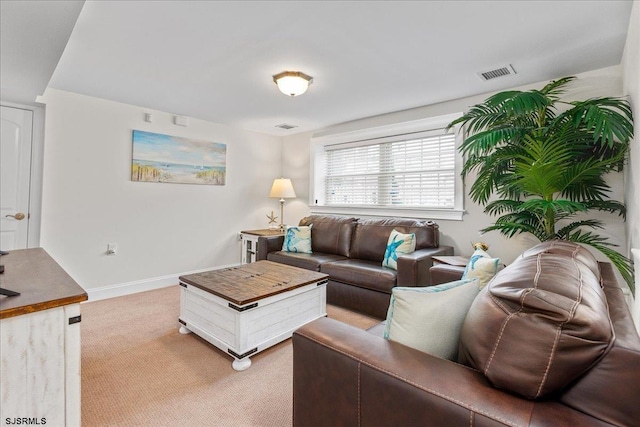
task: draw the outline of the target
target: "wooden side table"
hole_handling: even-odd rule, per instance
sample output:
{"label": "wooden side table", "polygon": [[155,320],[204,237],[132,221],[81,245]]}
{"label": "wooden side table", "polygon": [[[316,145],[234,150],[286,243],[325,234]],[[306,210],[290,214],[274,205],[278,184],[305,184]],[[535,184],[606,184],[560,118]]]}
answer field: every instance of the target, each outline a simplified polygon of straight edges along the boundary
{"label": "wooden side table", "polygon": [[259,229],[255,230],[249,230],[241,231],[240,235],[242,243],[241,256],[241,264],[251,263],[256,261],[258,240],[260,236],[284,236],[284,232],[279,229]]}
{"label": "wooden side table", "polygon": [[460,266],[465,267],[469,261],[469,257],[457,256],[433,256],[433,265],[443,264],[455,266]]}

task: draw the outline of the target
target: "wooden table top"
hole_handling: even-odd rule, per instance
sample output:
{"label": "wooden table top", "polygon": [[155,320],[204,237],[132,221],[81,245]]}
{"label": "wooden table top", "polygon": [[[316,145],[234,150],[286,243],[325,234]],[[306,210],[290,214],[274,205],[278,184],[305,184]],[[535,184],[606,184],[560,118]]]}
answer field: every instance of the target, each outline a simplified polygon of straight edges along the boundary
{"label": "wooden table top", "polygon": [[180,281],[194,286],[224,299],[237,305],[244,305],[325,279],[329,276],[326,274],[264,260],[239,266],[188,275],[178,277]]}
{"label": "wooden table top", "polygon": [[284,231],[279,229],[267,229],[249,230],[245,230],[241,231],[241,233],[246,234],[248,234],[260,236],[275,236],[284,235]]}
{"label": "wooden table top", "polygon": [[0,287],[21,293],[19,296],[0,296],[0,319],[8,318],[38,311],[85,301],[88,299],[87,294],[57,263],[44,249],[40,248],[9,251],[8,255],[0,256],[0,262],[5,268],[4,273],[0,274]]}
{"label": "wooden table top", "polygon": [[432,259],[440,263],[455,266],[466,266],[469,261],[469,257],[457,256],[433,256]]}

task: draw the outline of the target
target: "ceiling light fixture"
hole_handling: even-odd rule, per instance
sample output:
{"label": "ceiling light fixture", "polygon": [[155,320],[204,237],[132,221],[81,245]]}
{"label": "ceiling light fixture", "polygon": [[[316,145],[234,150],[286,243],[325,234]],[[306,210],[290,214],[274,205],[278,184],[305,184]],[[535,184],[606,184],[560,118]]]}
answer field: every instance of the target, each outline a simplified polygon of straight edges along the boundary
{"label": "ceiling light fixture", "polygon": [[273,76],[273,80],[277,85],[280,91],[284,94],[290,96],[297,96],[306,92],[309,86],[313,81],[312,77],[304,73],[297,71],[285,71]]}

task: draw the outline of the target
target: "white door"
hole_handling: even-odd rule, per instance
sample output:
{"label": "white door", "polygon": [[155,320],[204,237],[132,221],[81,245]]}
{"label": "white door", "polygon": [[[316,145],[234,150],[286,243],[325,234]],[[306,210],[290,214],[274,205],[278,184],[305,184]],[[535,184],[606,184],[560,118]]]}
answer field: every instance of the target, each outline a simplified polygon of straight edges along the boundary
{"label": "white door", "polygon": [[29,200],[31,165],[33,111],[10,107],[1,106],[0,137],[0,250],[27,249],[29,221]]}

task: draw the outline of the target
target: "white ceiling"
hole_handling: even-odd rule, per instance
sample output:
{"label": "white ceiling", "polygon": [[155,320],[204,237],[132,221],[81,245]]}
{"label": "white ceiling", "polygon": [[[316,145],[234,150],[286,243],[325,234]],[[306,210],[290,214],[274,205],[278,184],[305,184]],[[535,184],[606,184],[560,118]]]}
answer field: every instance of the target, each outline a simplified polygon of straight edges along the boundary
{"label": "white ceiling", "polygon": [[[275,135],[289,135],[362,118],[579,73],[620,63],[633,1],[555,1],[279,1],[86,1],[48,87],[51,87]],[[307,93],[294,99],[280,94],[272,80],[272,75],[285,70],[302,71],[315,78]],[[475,73],[511,64],[519,74],[484,82]],[[274,127],[282,122],[299,126],[287,132]],[[6,35],[3,18],[2,39]]]}
{"label": "white ceiling", "polygon": [[30,1],[12,1],[0,0],[0,99],[26,104],[33,104],[37,96],[44,92],[61,55],[85,1],[52,1],[48,2]]}

